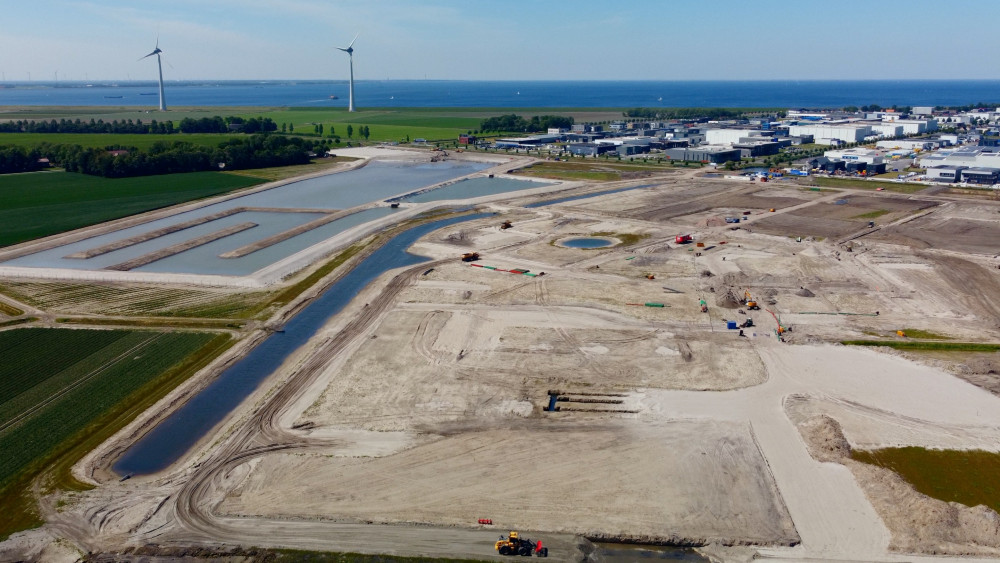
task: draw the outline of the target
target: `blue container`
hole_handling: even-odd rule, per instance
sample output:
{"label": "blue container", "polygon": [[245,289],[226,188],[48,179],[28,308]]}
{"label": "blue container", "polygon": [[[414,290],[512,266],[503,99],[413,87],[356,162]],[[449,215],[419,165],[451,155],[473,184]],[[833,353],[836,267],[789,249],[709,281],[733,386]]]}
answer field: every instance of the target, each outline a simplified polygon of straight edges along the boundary
{"label": "blue container", "polygon": [[738,328],[737,325],[736,321],[727,321],[727,329],[733,330]]}

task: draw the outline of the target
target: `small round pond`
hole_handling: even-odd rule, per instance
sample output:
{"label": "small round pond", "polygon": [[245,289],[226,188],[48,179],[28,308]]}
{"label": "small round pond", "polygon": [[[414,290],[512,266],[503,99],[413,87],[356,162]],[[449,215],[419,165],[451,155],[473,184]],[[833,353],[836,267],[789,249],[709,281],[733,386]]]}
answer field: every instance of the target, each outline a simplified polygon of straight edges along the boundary
{"label": "small round pond", "polygon": [[583,237],[564,239],[558,243],[562,246],[572,248],[587,249],[602,248],[612,246],[618,243],[615,240],[607,238]]}

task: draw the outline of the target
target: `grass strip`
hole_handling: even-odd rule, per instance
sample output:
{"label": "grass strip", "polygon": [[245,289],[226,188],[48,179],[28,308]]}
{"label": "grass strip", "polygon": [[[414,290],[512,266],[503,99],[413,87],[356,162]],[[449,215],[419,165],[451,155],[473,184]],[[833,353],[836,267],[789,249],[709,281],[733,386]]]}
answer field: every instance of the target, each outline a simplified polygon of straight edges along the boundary
{"label": "grass strip", "polygon": [[857,450],[852,453],[852,459],[893,470],[922,494],[947,502],[956,502],[969,506],[985,505],[1000,512],[1000,482],[996,478],[1000,473],[1000,453],[977,450],[960,451],[956,450],[934,450],[916,447],[882,449],[870,451]]}
{"label": "grass strip", "polygon": [[904,341],[855,340],[844,340],[840,344],[852,346],[887,347],[900,350],[921,351],[957,351],[980,352],[993,352],[1000,351],[1000,344],[986,343],[952,342]]}
{"label": "grass strip", "polygon": [[118,319],[79,317],[56,318],[56,322],[64,324],[131,327],[154,328],[160,327],[177,328],[213,329],[241,329],[245,326],[245,322],[229,319],[167,318]]}
{"label": "grass strip", "polygon": [[8,304],[0,300],[0,312],[9,316],[14,317],[24,314],[24,311],[18,308]]}

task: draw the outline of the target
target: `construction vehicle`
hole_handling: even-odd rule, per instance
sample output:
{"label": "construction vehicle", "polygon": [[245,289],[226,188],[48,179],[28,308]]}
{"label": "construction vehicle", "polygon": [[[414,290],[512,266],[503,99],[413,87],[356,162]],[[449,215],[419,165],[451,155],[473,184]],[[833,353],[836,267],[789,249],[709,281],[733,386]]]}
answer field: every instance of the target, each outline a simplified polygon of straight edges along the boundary
{"label": "construction vehicle", "polygon": [[748,310],[760,310],[758,303],[753,299],[749,291],[745,289],[744,300],[744,304]]}
{"label": "construction vehicle", "polygon": [[480,254],[477,252],[470,252],[468,253],[464,253],[461,257],[462,262],[469,262],[476,261],[480,259]]}
{"label": "construction vehicle", "polygon": [[738,324],[739,328],[749,328],[754,326],[753,319],[748,317],[744,322],[739,325]]}
{"label": "construction vehicle", "polygon": [[501,230],[505,230],[513,227],[512,223],[510,220],[506,220],[501,224],[500,229]]}
{"label": "construction vehicle", "polygon": [[693,236],[690,234],[686,234],[682,235],[677,235],[675,238],[675,242],[678,244],[684,244],[689,243],[693,241]]}
{"label": "construction vehicle", "polygon": [[502,536],[495,544],[495,548],[500,555],[510,555],[531,556],[533,553],[539,557],[547,557],[548,553],[548,549],[542,546],[542,541],[534,542],[529,539],[520,537],[517,531],[511,531],[506,538]]}

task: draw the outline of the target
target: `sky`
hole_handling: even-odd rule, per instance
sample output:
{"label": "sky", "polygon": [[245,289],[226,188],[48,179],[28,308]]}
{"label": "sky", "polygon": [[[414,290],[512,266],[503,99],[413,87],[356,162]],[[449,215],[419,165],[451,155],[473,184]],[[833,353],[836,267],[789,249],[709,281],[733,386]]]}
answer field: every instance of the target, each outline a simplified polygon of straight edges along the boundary
{"label": "sky", "polygon": [[543,80],[990,79],[1000,79],[1000,43],[988,39],[1000,17],[1000,3],[995,0],[835,0],[559,0],[167,0],[131,2],[120,0],[0,0],[0,79],[14,81],[35,80],[156,80],[155,59],[136,60],[154,49],[158,36],[167,80],[348,79],[347,55],[334,48],[346,46],[356,34],[355,79]]}

